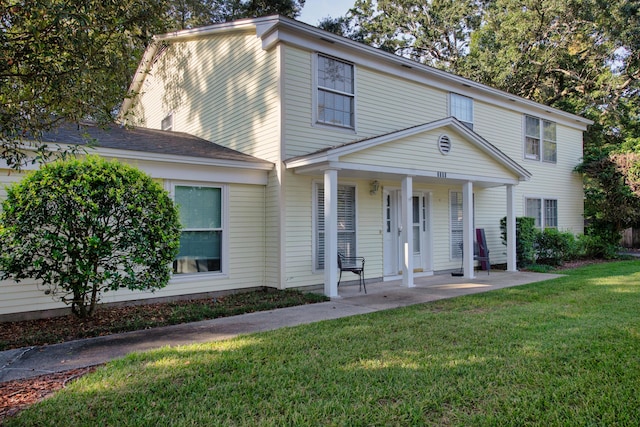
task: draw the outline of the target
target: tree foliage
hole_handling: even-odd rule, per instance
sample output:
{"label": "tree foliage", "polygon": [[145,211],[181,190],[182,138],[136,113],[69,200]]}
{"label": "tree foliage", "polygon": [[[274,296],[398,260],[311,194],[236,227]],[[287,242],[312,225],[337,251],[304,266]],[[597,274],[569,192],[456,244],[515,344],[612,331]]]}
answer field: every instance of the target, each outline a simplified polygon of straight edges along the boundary
{"label": "tree foliage", "polygon": [[[152,41],[152,36],[170,30],[189,28],[236,19],[274,14],[297,17],[304,5],[304,0],[127,0],[111,1],[89,0],[1,0],[0,5],[0,125],[0,159],[6,160],[10,167],[19,168],[30,162],[49,159],[47,146],[40,142],[42,133],[53,129],[63,122],[77,123],[88,118],[102,124],[113,123],[123,99],[134,95],[127,92],[143,51]],[[23,146],[31,147],[37,153],[29,157]]]}
{"label": "tree foliage", "polygon": [[435,0],[431,1],[407,0],[357,0],[348,15],[355,33],[364,43],[437,67],[447,69],[455,69],[457,63],[463,56],[469,45],[469,35],[480,23],[482,2],[471,0]]}
{"label": "tree foliage", "polygon": [[[28,160],[19,145],[38,141],[42,131],[50,130],[63,121],[74,122],[88,118],[103,123],[112,122],[117,108],[126,96],[131,77],[138,64],[140,56],[154,34],[166,28],[167,0],[133,0],[111,1],[87,0],[74,1],[58,0],[3,0],[0,4],[0,134],[0,157],[6,160],[10,166],[18,167]],[[42,144],[36,142],[34,146],[45,153]]]}
{"label": "tree foliage", "polygon": [[251,18],[276,14],[294,18],[299,15],[306,0],[171,0],[169,14],[173,22],[173,29],[186,29],[244,18]]}
{"label": "tree foliage", "polygon": [[108,162],[98,157],[91,156],[84,160],[74,159],[47,164],[7,189],[7,198],[3,203],[3,211],[0,215],[1,279],[10,278],[19,281],[26,278],[39,279],[46,292],[71,305],[72,311],[82,317],[91,316],[102,293],[122,288],[152,290],[164,287],[170,278],[170,264],[178,253],[180,227],[178,213],[168,194],[147,175],[135,168],[114,161]]}
{"label": "tree foliage", "polygon": [[631,189],[640,186],[640,167],[634,154],[640,152],[637,142],[640,135],[640,3],[623,0],[435,0],[425,2],[411,0],[357,0],[346,17],[333,19],[338,25],[327,25],[328,29],[409,58],[447,70],[502,90],[591,119],[596,123],[585,134],[584,160],[578,170],[585,174],[586,214],[590,219],[607,222],[615,228],[640,224],[639,199]]}

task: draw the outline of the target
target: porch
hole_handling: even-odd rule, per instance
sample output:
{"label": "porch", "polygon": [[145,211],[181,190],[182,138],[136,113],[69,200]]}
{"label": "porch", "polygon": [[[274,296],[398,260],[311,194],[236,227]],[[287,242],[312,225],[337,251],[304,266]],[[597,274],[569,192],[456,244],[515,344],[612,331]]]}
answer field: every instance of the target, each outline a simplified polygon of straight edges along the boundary
{"label": "porch", "polygon": [[472,279],[461,277],[455,277],[448,273],[438,274],[426,277],[414,277],[414,287],[402,287],[402,280],[388,281],[366,279],[367,293],[359,292],[357,281],[347,282],[339,286],[337,300],[344,304],[368,308],[374,311],[396,308],[464,295],[479,293],[553,279],[564,276],[560,274],[539,273],[518,271],[512,272],[492,270],[490,275],[479,273]]}

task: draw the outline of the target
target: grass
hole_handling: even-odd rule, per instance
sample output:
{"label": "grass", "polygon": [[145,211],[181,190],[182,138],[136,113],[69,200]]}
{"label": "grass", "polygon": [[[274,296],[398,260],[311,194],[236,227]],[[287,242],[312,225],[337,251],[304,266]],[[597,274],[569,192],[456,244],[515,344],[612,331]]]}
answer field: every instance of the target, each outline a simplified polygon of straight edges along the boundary
{"label": "grass", "polygon": [[96,313],[90,319],[81,319],[73,315],[62,316],[53,318],[14,322],[7,322],[0,324],[0,350],[57,343],[71,340],[105,335],[116,333],[230,316],[246,313],[320,302],[329,300],[323,295],[292,290],[278,290],[271,288],[262,288],[255,290],[210,298],[138,305],[118,306],[120,307],[107,306],[99,307]]}
{"label": "grass", "polygon": [[129,426],[182,425],[255,426],[307,425],[476,426],[630,426],[640,424],[640,262],[631,261],[593,265],[566,272],[567,276],[555,280],[414,306],[239,337],[233,340],[133,354],[74,382],[66,389],[7,421],[7,425],[108,425]]}

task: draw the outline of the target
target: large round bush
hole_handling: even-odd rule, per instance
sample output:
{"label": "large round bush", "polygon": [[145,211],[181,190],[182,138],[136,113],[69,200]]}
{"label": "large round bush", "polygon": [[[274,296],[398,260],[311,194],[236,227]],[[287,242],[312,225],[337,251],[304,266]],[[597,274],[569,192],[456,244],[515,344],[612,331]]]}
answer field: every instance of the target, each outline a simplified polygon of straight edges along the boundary
{"label": "large round bush", "polygon": [[170,277],[170,264],[178,253],[180,226],[177,209],[166,191],[146,174],[135,168],[116,161],[107,161],[95,155],[82,159],[65,160],[46,165],[7,189],[7,199],[2,203],[0,242],[1,247],[0,278],[19,280],[27,278],[39,279],[46,292],[70,305],[74,313],[82,317],[91,316],[103,292],[127,288],[133,290],[154,290],[166,286]]}

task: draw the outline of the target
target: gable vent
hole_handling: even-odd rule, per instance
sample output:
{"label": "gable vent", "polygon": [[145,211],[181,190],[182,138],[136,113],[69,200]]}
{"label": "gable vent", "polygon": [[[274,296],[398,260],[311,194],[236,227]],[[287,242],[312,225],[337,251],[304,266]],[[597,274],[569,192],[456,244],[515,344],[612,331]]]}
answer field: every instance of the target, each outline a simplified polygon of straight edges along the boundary
{"label": "gable vent", "polygon": [[452,149],[451,142],[450,138],[446,135],[441,135],[438,140],[438,147],[440,152],[444,155],[448,155]]}

